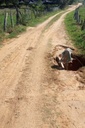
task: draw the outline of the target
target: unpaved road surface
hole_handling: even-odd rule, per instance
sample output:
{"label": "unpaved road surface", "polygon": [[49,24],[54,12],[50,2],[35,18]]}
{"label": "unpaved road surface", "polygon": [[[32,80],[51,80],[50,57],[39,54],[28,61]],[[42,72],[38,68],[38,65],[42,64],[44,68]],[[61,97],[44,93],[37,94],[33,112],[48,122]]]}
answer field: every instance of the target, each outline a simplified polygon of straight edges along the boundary
{"label": "unpaved road surface", "polygon": [[63,21],[66,14],[72,10],[73,10],[77,7],[73,6],[66,10],[59,19],[50,26],[46,27],[53,18],[54,16],[50,18],[43,23],[34,28],[28,28],[28,30],[17,38],[12,40],[5,45],[0,49],[0,128],[85,128],[85,92],[84,87],[85,81],[81,81],[82,71],[72,71],[60,70],[53,67],[52,58],[54,55],[54,49],[57,45],[58,52],[63,50],[60,45],[71,46],[70,41],[66,34]]}

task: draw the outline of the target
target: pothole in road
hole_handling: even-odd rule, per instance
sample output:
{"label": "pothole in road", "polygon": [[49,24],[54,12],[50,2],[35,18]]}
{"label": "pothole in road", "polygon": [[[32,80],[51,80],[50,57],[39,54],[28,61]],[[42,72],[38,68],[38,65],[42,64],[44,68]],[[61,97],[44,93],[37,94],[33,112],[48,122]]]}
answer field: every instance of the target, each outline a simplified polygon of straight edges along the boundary
{"label": "pothole in road", "polygon": [[72,63],[69,63],[68,68],[68,70],[76,71],[80,68],[84,66],[85,66],[85,56],[81,55],[78,55],[72,54],[73,59]]}
{"label": "pothole in road", "polygon": [[[76,71],[81,68],[80,68],[85,66],[85,56],[79,54],[76,54],[73,52],[71,56],[72,56],[73,59],[72,63],[70,63],[68,64],[68,70],[71,70],[71,71]],[[55,53],[59,53],[59,51],[62,51],[69,47],[68,46],[58,45],[54,48],[54,50],[53,50],[53,54]],[[62,70],[62,68],[59,67],[58,60],[57,61],[58,57],[56,56],[55,61],[56,61],[56,64],[53,65],[51,68],[53,68],[53,69],[59,69],[59,70]],[[72,50],[75,51],[73,48],[71,48]],[[59,55],[57,54],[57,55]],[[54,56],[54,55],[53,55]]]}

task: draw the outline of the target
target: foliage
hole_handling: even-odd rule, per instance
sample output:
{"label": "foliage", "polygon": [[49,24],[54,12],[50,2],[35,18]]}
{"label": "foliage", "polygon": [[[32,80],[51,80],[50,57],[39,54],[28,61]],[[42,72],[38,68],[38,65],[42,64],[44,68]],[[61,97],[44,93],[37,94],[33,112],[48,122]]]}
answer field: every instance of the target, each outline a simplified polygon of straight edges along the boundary
{"label": "foliage", "polygon": [[0,0],[0,4],[5,3],[7,5],[11,4],[16,5],[17,5],[21,2],[24,4],[28,4],[26,5],[30,4],[31,1],[33,5],[35,3],[39,4],[41,4],[39,3],[43,4],[43,2],[49,4],[53,4],[51,3],[57,4],[62,7],[70,3],[71,4],[76,0],[47,0],[49,1],[45,0]]}
{"label": "foliage", "polygon": [[[38,24],[39,22],[43,22],[45,19],[49,17],[48,9],[49,11],[49,9],[54,7],[55,6],[57,7],[58,6],[62,8],[66,6],[71,1],[71,3],[75,0],[0,0],[0,5],[4,4],[4,8],[6,7],[5,11],[8,7],[9,8],[13,7],[14,11],[12,10],[11,14],[8,10],[8,15],[7,19],[5,15],[5,18],[4,18],[4,13],[0,14],[0,25],[1,33],[4,33],[2,32],[3,30],[3,25],[5,20],[3,19],[5,19],[7,20],[6,27],[7,27],[5,32],[9,33],[9,38],[11,35],[11,37],[15,35],[16,35],[23,30],[25,30],[21,28],[25,28],[26,25],[30,25],[32,26]],[[22,2],[22,4],[19,3]],[[17,26],[18,24],[18,28]],[[3,10],[4,12],[4,9]]]}
{"label": "foliage", "polygon": [[[22,14],[19,9],[19,7],[20,9],[22,5],[19,3],[21,2],[27,6],[25,7],[30,7],[35,17],[35,18],[40,16],[44,14],[45,11],[49,11],[52,6],[53,6],[52,3],[56,5],[56,3],[59,7],[60,5],[60,8],[64,8],[65,6],[65,5],[69,4],[70,1],[71,1],[71,3],[75,0],[48,0],[49,1],[43,0],[32,0],[34,1],[30,0],[21,0],[23,1],[19,0],[0,0],[1,5],[3,3],[5,3],[7,7],[11,7],[9,5],[11,4],[14,8],[15,6],[16,12],[16,23],[17,25],[20,24],[26,25],[28,20],[27,16],[28,18],[27,14]],[[45,1],[46,4],[44,4]],[[11,20],[12,22],[12,17]]]}

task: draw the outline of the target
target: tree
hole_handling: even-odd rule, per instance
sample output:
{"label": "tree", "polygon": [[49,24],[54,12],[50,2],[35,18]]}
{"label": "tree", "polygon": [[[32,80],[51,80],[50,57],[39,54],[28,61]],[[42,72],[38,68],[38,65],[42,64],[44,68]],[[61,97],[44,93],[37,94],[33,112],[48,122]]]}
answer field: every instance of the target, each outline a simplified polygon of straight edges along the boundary
{"label": "tree", "polygon": [[11,4],[13,5],[18,4],[19,4],[19,0],[0,0],[0,4],[1,4],[5,3],[6,5],[7,6]]}
{"label": "tree", "polygon": [[15,5],[19,4],[19,0],[5,0],[6,5],[12,4]]}

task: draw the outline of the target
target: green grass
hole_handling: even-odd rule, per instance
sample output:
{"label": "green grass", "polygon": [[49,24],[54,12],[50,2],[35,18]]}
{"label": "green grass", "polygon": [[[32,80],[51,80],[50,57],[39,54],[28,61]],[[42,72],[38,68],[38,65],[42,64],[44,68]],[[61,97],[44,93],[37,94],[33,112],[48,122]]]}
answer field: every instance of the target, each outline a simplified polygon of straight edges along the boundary
{"label": "green grass", "polygon": [[46,14],[36,18],[33,18],[33,20],[29,20],[29,21],[28,25],[32,27],[33,27],[45,21],[46,20],[50,17],[58,13],[59,12],[61,11],[59,10],[60,11],[55,11],[46,13]]}
{"label": "green grass", "polygon": [[[50,17],[56,14],[58,14],[58,15],[51,20],[48,24],[45,29],[47,29],[61,16],[64,10],[59,10],[51,12],[46,13],[40,16],[35,18],[35,17],[33,13],[32,11],[31,14],[32,15],[27,15],[27,19],[25,21],[23,18],[24,22],[27,22],[28,21],[27,25],[20,25],[16,26],[16,19],[15,12],[14,8],[12,11],[13,17],[14,27],[15,28],[11,27],[10,16],[8,16],[8,25],[7,30],[5,33],[3,30],[4,20],[4,16],[5,10],[3,9],[1,9],[0,12],[0,42],[4,42],[2,41],[7,38],[11,38],[18,37],[16,36],[25,31],[26,31],[26,27],[30,27],[28,26],[34,27],[48,19]],[[6,11],[10,14],[10,9],[7,9]],[[24,14],[22,8],[20,11]],[[60,14],[57,13],[62,12]]]}
{"label": "green grass", "polygon": [[79,13],[80,14],[82,19],[85,19],[85,6],[82,6],[81,8],[80,6]]}
{"label": "green grass", "polygon": [[[74,16],[74,12],[69,13],[66,17],[65,20],[65,22],[66,28],[68,32],[69,36],[73,42],[73,43],[78,49],[81,54],[85,54],[85,30],[82,31],[81,28],[81,26],[77,24],[73,17]],[[85,19],[84,11],[85,13],[85,8],[81,8],[79,9],[79,13],[83,19],[84,17]]]}
{"label": "green grass", "polygon": [[[8,28],[6,33],[3,31],[4,19],[4,11],[6,10],[2,9],[0,11],[0,42],[3,42],[4,39],[9,38],[14,38],[15,37],[26,30],[26,27],[29,26],[35,27],[37,25],[43,22],[51,16],[52,16],[58,13],[59,12],[61,11],[59,10],[60,11],[55,11],[47,13],[46,14],[36,18],[33,17],[35,16],[32,16],[32,18],[28,20],[28,24],[26,25],[28,26],[20,25],[16,26],[15,24],[16,24],[15,10],[12,10],[14,24],[15,26],[13,27],[15,28],[11,27],[10,16],[8,16]],[[10,12],[9,8],[7,11],[8,12]],[[9,34],[5,34],[7,33],[9,33]]]}
{"label": "green grass", "polygon": [[7,38],[13,38],[20,34],[21,33],[25,31],[26,31],[26,26],[18,25],[17,27],[16,25],[14,29],[13,27],[13,32],[10,32],[12,33],[8,35]]}

